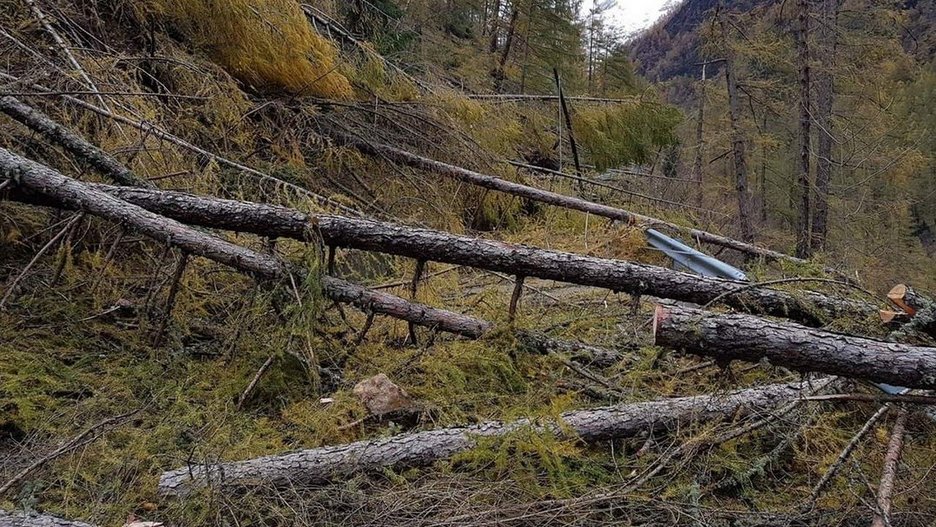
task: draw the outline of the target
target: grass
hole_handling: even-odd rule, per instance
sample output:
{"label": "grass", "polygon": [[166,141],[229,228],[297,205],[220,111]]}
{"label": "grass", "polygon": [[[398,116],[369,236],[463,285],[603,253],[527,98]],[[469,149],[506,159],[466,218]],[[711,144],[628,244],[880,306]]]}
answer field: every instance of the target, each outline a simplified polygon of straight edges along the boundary
{"label": "grass", "polygon": [[[681,430],[637,456],[646,438],[590,446],[526,428],[427,469],[383,473],[315,488],[267,489],[234,498],[209,492],[184,501],[162,500],[154,493],[160,472],[192,462],[231,460],[391,435],[407,429],[405,423],[377,421],[342,430],[367,412],[350,391],[357,382],[382,371],[406,389],[420,405],[418,428],[453,426],[492,419],[532,418],[546,421],[569,409],[716,391],[788,378],[781,369],[758,367],[728,379],[717,367],[678,373],[699,361],[645,345],[620,364],[596,373],[609,380],[622,395],[596,398],[574,387],[590,381],[567,367],[562,357],[529,354],[504,330],[474,342],[418,330],[420,346],[405,344],[407,324],[379,317],[361,345],[354,344],[366,316],[346,307],[343,315],[322,299],[316,283],[322,256],[317,248],[278,239],[277,255],[306,270],[293,284],[257,284],[202,259],[194,259],[184,275],[164,346],[153,348],[152,332],[162,320],[169,275],[178,255],[126,232],[112,262],[104,259],[118,232],[114,226],[89,220],[70,246],[40,260],[10,309],[0,313],[0,429],[22,431],[24,444],[0,434],[1,478],[101,419],[139,407],[140,414],[87,446],[47,464],[0,500],[0,508],[35,508],[105,526],[125,521],[129,514],[185,525],[320,525],[357,523],[408,524],[419,518],[437,520],[545,499],[588,495],[620,486],[684,440],[713,433],[712,428]],[[173,60],[160,75],[179,93],[204,97],[196,102],[130,95],[120,102],[187,139],[301,185],[338,194],[332,180],[367,194],[351,175],[360,176],[394,217],[455,232],[484,227],[494,239],[663,265],[661,255],[648,250],[640,230],[549,206],[527,211],[521,201],[393,166],[323,142],[315,133],[315,120],[325,112],[294,95],[350,99],[352,83],[395,101],[416,98],[414,87],[379,63],[348,60],[310,30],[293,2],[150,0],[148,15],[179,32],[184,44],[160,34],[160,53]],[[665,509],[655,499],[729,509],[787,509],[798,502],[873,410],[871,404],[823,403],[823,414],[785,423],[680,460],[614,508],[568,509],[560,519],[595,524],[654,518]],[[449,160],[514,180],[528,177],[489,160],[532,152],[555,156],[555,107],[482,104],[444,91],[432,109],[416,114],[437,126],[420,129]],[[47,104],[42,108],[112,152],[144,177],[184,174],[158,181],[161,187],[292,205],[313,212],[313,204],[168,145],[64,106]],[[646,336],[649,302],[632,318],[629,297],[582,289],[566,292],[529,280],[561,301],[525,292],[516,326],[605,345]],[[511,284],[478,271],[459,269],[419,285],[420,302],[468,313],[505,325]],[[53,214],[0,202],[0,276],[8,283],[52,233]],[[883,422],[820,504],[849,513],[870,497],[861,479],[877,480],[890,422]],[[928,468],[936,461],[932,424],[916,419],[904,463],[906,490],[896,508],[934,510]],[[641,150],[615,141],[632,114],[610,108],[577,110],[576,130],[590,154],[615,163]],[[363,283],[408,280],[414,267],[411,260],[340,250],[338,274]],[[72,163],[8,121],[0,122],[0,143],[77,175]],[[134,94],[143,91],[133,73],[86,60],[91,73]],[[636,211],[685,223],[686,210],[660,209],[607,192],[595,196]],[[262,363],[272,355],[275,362],[241,410],[235,402]],[[746,470],[796,429],[791,446],[751,474]],[[464,72],[489,68],[463,47],[455,58]],[[269,250],[269,241],[245,235],[227,237],[257,250]],[[121,298],[138,307],[130,313],[101,314]],[[712,485],[735,476],[740,483],[715,494]],[[926,268],[913,259],[913,278],[926,284]],[[780,268],[781,275],[816,274],[812,268]],[[890,279],[886,258],[867,267]],[[534,181],[571,194],[569,182]],[[653,131],[637,126],[633,140],[646,142]],[[60,259],[65,262],[60,282],[49,283]],[[755,274],[766,279],[779,271],[765,268]],[[844,329],[866,321],[835,321]],[[8,27],[30,27],[24,17]],[[390,291],[408,296],[406,286]]]}

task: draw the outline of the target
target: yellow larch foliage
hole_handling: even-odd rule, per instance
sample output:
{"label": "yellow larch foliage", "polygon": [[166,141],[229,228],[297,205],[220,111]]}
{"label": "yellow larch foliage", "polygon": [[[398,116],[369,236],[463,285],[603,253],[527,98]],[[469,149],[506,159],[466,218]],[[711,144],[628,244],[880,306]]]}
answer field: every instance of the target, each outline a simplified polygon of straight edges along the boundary
{"label": "yellow larch foliage", "polygon": [[312,29],[298,2],[291,0],[148,0],[149,14],[172,24],[194,45],[207,53],[233,76],[259,92],[283,92],[293,95],[310,95],[334,99],[349,99],[354,95],[349,81],[338,69],[338,54],[335,47]]}

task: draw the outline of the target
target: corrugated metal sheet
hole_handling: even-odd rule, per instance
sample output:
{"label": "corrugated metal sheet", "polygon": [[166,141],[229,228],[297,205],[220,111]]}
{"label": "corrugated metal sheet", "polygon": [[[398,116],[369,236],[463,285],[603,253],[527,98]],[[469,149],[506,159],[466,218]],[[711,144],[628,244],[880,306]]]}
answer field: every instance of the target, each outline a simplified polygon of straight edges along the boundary
{"label": "corrugated metal sheet", "polygon": [[667,236],[653,229],[647,229],[646,234],[650,245],[664,253],[678,265],[703,276],[721,278],[740,281],[748,281],[746,274],[742,271],[713,257],[700,252],[677,240]]}

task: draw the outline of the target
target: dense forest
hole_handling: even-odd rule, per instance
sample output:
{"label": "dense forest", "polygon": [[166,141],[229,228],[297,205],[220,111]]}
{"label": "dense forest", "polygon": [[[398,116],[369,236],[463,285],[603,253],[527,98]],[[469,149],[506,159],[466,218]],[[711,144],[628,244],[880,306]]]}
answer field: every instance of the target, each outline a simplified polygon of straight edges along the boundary
{"label": "dense forest", "polygon": [[342,525],[824,525],[922,526],[936,523],[936,6],[923,0],[679,0],[652,26],[628,35],[615,25],[616,0],[0,0],[0,526],[147,527]]}

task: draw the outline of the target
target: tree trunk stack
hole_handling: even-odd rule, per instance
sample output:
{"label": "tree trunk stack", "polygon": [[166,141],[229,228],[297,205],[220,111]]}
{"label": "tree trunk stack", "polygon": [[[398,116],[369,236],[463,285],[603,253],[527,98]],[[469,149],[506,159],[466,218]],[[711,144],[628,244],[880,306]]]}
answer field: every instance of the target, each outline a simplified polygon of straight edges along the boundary
{"label": "tree trunk stack", "polygon": [[[326,245],[378,252],[417,259],[462,265],[505,273],[610,289],[614,291],[705,304],[715,300],[739,310],[788,318],[812,325],[818,325],[839,317],[868,318],[879,312],[874,305],[831,297],[809,291],[796,294],[763,287],[752,287],[747,283],[699,276],[650,265],[599,258],[475,238],[390,223],[331,215],[310,216],[292,209],[262,204],[195,196],[182,193],[100,185],[91,186],[149,210],[191,225],[252,233],[272,237],[286,237],[304,241],[321,241]],[[14,199],[42,204],[42,195],[13,194]],[[50,204],[61,207],[61,201]]]}

